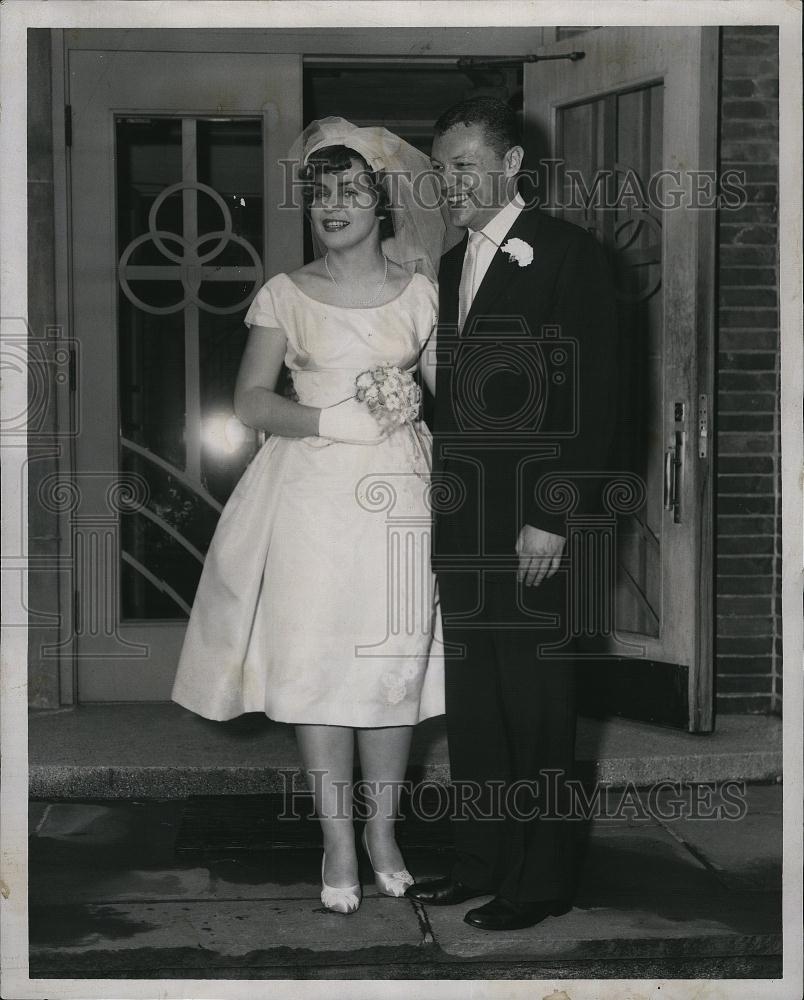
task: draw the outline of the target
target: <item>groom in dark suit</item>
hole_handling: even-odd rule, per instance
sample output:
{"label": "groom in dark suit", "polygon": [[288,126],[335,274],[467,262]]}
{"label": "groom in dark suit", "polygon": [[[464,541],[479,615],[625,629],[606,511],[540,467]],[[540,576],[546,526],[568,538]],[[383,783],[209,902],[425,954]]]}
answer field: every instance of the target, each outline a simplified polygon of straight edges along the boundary
{"label": "groom in dark suit", "polygon": [[495,898],[465,915],[466,922],[483,929],[508,931],[568,911],[573,890],[573,839],[568,782],[573,764],[576,713],[573,663],[566,655],[571,628],[568,594],[567,509],[586,515],[601,512],[601,484],[613,429],[616,395],[614,298],[605,255],[590,233],[525,204],[519,191],[523,152],[515,113],[501,101],[479,96],[447,110],[436,123],[431,162],[441,179],[453,225],[467,228],[467,235],[441,259],[434,428],[433,565],[437,574],[446,646],[446,717],[451,773],[457,804],[452,824],[457,860],[449,876],[411,886],[407,895],[429,905],[453,904],[488,893]]}

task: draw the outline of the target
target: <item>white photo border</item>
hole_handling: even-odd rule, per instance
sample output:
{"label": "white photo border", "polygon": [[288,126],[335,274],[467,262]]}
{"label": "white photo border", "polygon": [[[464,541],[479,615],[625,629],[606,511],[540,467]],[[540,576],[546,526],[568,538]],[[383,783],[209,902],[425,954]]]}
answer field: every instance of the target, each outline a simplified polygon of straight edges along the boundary
{"label": "white photo border", "polygon": [[[348,996],[354,1000],[405,997],[532,997],[613,998],[656,997],[666,1000],[708,996],[797,999],[802,996],[802,460],[802,243],[801,4],[775,0],[706,0],[681,4],[674,0],[574,0],[572,4],[542,0],[465,0],[461,3],[420,0],[229,2],[49,0],[9,0],[0,7],[0,150],[0,219],[3,235],[0,256],[0,323],[2,336],[12,335],[13,317],[27,317],[27,195],[26,158],[27,28],[364,27],[414,25],[478,28],[550,25],[779,25],[780,141],[779,176],[783,569],[782,586],[784,702],[783,733],[784,791],[784,852],[783,875],[784,954],[782,980],[382,980],[95,980],[28,979],[27,846],[27,627],[15,624],[24,620],[28,592],[24,574],[2,574],[2,662],[0,677],[0,736],[3,742],[0,793],[0,932],[2,972],[0,995],[17,998],[180,998],[284,998]],[[15,561],[26,551],[27,500],[17,492],[28,449],[4,445],[2,452],[2,555]],[[26,371],[4,372],[0,405],[4,419],[27,409]]]}

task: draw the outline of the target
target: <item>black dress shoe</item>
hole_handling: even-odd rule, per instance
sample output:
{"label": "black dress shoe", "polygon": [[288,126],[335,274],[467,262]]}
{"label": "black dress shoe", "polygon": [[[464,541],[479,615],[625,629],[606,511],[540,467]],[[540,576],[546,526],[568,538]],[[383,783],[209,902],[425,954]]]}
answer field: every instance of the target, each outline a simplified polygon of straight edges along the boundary
{"label": "black dress shoe", "polygon": [[463,920],[472,926],[486,930],[511,930],[529,927],[539,923],[549,916],[557,916],[567,913],[571,908],[571,904],[562,900],[554,900],[520,903],[498,896],[485,905],[467,912]]}
{"label": "black dress shoe", "polygon": [[460,903],[472,898],[489,894],[489,890],[476,889],[448,877],[443,877],[409,886],[405,893],[406,897],[428,905],[451,905]]}

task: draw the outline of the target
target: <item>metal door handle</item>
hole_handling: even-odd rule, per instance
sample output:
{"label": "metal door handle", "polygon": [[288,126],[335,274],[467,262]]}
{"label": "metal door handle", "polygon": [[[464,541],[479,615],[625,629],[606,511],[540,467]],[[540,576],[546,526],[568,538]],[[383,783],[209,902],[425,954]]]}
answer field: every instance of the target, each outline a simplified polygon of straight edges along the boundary
{"label": "metal door handle", "polygon": [[680,478],[683,461],[683,433],[679,431],[674,431],[674,445],[666,450],[665,454],[664,477],[664,509],[673,511],[673,519],[675,523],[680,523]]}
{"label": "metal door handle", "polygon": [[664,509],[669,511],[672,507],[672,502],[671,498],[672,494],[673,463],[674,457],[674,449],[670,448],[665,452],[664,471]]}

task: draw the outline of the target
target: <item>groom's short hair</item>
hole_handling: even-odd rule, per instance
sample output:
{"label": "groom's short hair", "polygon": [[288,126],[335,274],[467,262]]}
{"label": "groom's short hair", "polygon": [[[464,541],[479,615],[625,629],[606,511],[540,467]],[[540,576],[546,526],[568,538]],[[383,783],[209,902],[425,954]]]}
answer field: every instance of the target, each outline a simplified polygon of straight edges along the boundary
{"label": "groom's short hair", "polygon": [[487,142],[501,158],[512,147],[521,145],[521,131],[515,111],[507,104],[499,99],[487,96],[478,96],[465,99],[446,110],[434,124],[435,135],[441,135],[457,125],[481,125]]}

